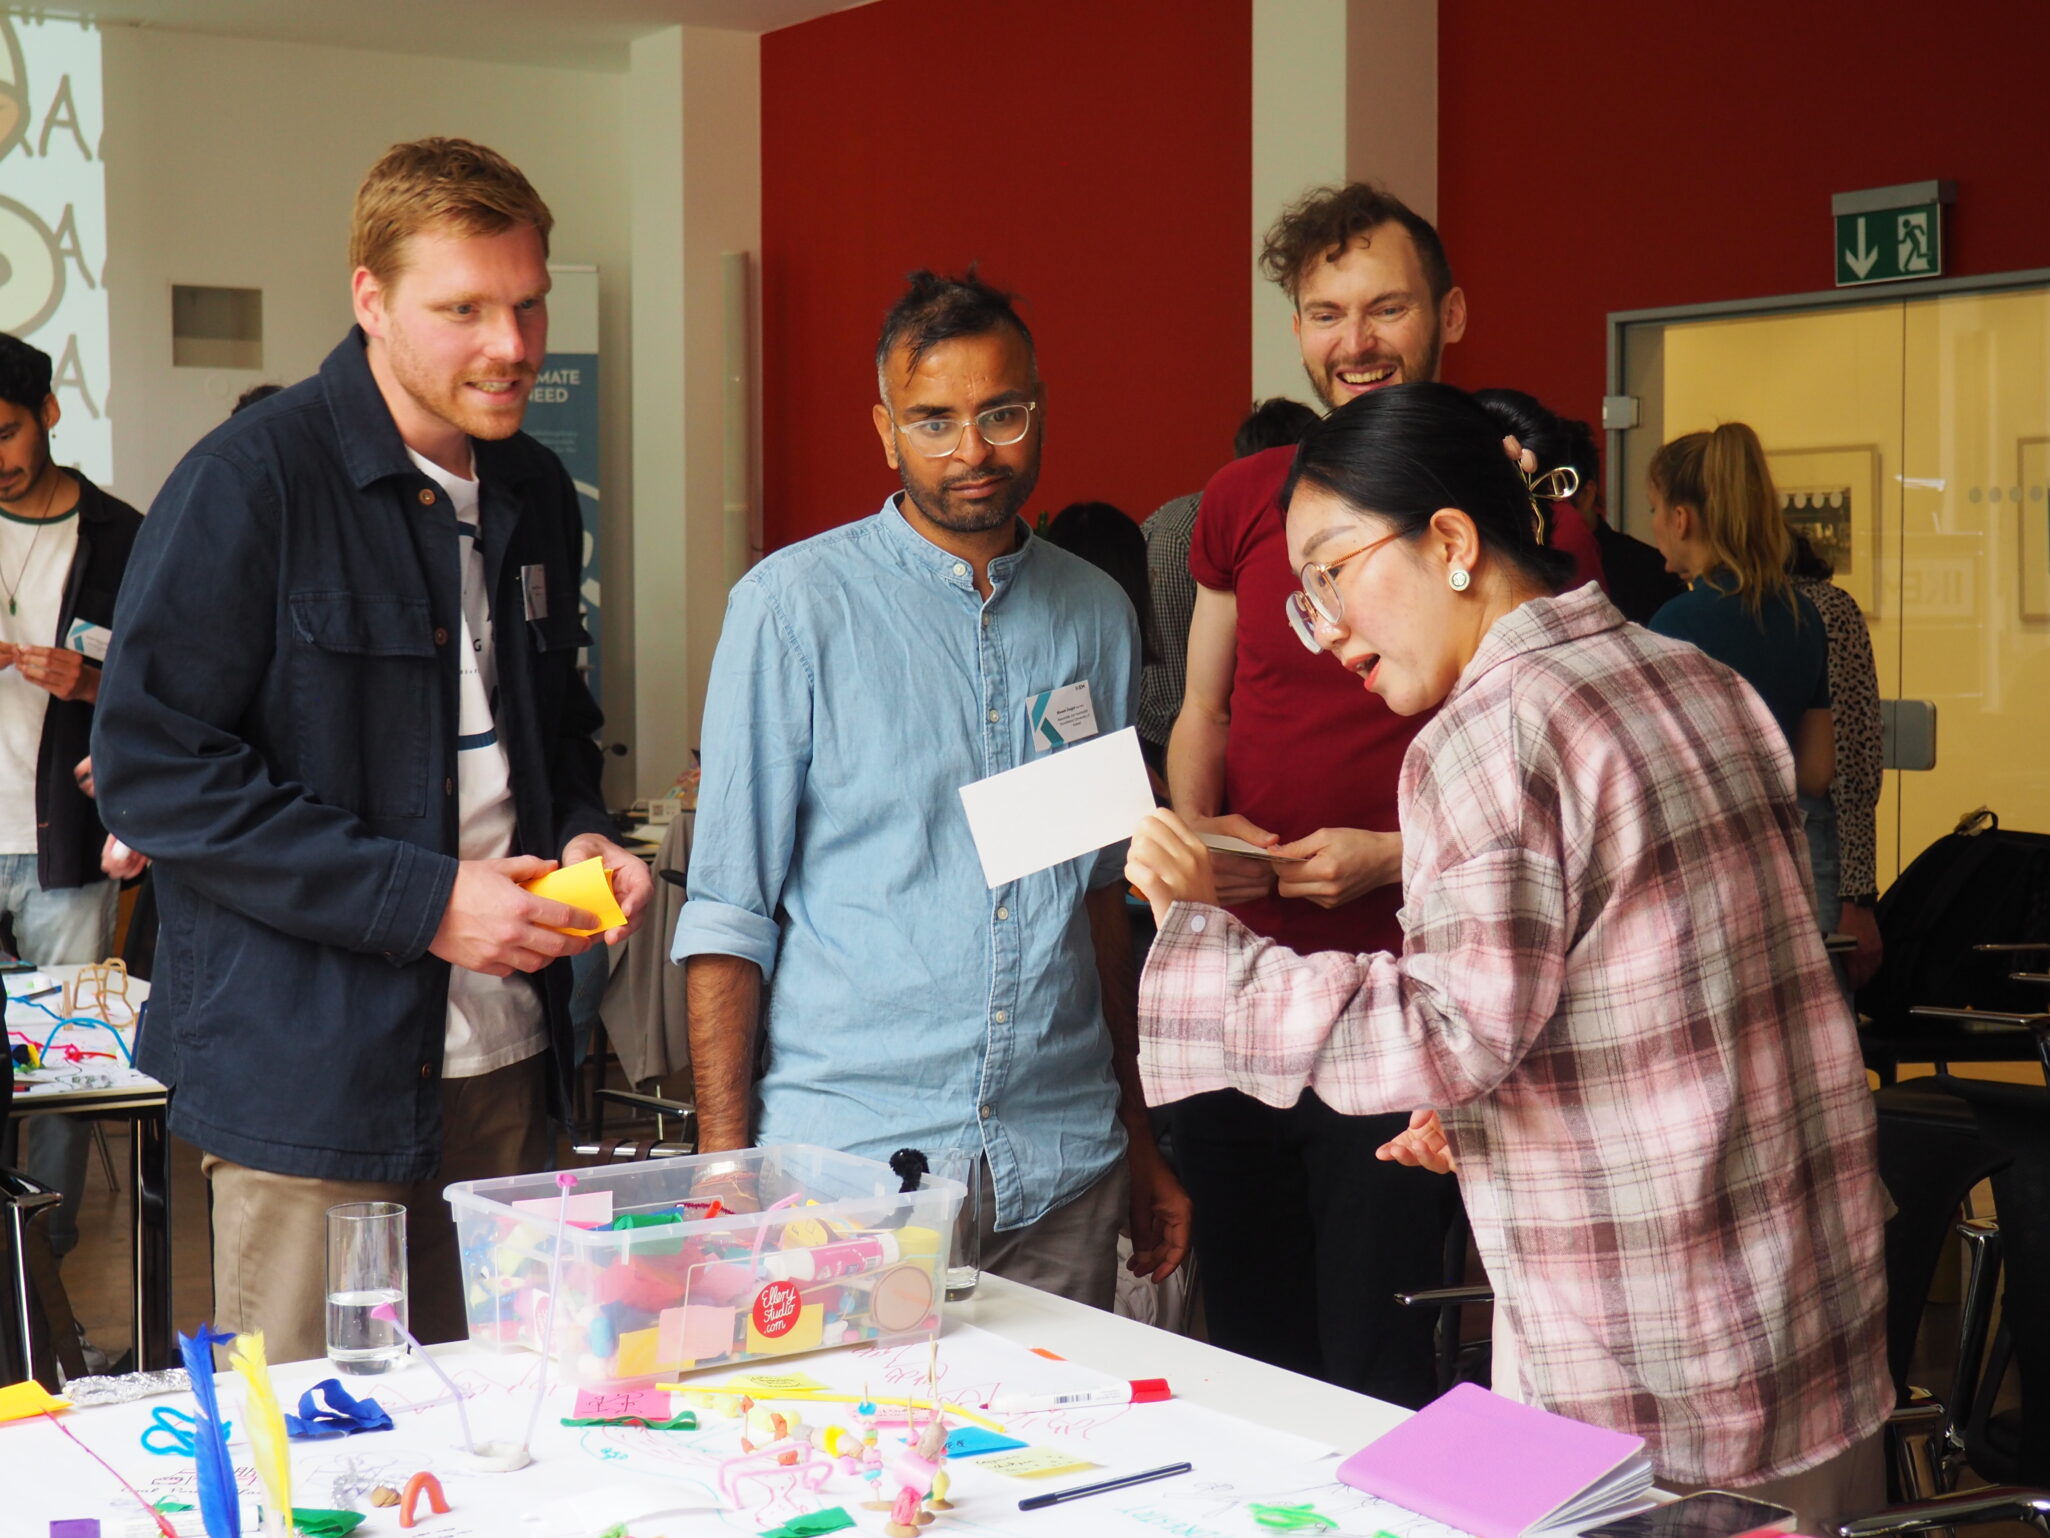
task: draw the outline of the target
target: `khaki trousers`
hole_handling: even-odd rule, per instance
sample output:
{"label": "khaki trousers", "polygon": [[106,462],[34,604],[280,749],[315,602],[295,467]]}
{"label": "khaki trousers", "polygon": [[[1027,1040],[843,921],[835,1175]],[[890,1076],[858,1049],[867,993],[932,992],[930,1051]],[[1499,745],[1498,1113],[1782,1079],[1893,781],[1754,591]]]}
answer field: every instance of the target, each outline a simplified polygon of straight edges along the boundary
{"label": "khaki trousers", "polygon": [[1128,1165],[1122,1157],[1095,1184],[1025,1228],[995,1231],[996,1202],[988,1160],[980,1161],[982,1250],[981,1269],[1109,1312],[1115,1304],[1119,1232],[1129,1216],[1130,1178]]}
{"label": "khaki trousers", "polygon": [[546,1164],[550,1138],[545,1102],[544,1056],[538,1055],[482,1076],[442,1080],[444,1147],[440,1170],[433,1179],[413,1183],[340,1181],[269,1173],[206,1155],[201,1166],[213,1188],[214,1322],[222,1331],[262,1330],[268,1359],[275,1363],[317,1358],[325,1354],[326,1209],[349,1202],[397,1202],[406,1205],[410,1324],[423,1344],[466,1338],[467,1330],[454,1223],[442,1188],[454,1182],[533,1172]]}

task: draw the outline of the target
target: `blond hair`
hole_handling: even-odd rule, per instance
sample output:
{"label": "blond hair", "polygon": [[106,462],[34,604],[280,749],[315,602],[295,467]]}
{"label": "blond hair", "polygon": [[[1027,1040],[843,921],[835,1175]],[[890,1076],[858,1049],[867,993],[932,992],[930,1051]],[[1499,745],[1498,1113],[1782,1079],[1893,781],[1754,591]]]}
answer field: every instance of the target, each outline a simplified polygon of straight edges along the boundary
{"label": "blond hair", "polygon": [[429,231],[467,236],[493,236],[523,225],[537,230],[546,257],[553,215],[523,174],[497,151],[464,139],[436,137],[394,145],[370,168],[355,198],[349,252],[352,269],[364,268],[387,284],[404,268],[404,245],[411,236]]}
{"label": "blond hair", "polygon": [[1761,443],[1754,430],[1744,423],[1723,423],[1710,432],[1693,432],[1666,444],[1653,456],[1647,476],[1653,489],[1668,506],[1686,505],[1697,513],[1703,537],[1717,566],[1729,569],[1749,611],[1757,613],[1767,597],[1781,598],[1798,611],[1788,567],[1793,548]]}

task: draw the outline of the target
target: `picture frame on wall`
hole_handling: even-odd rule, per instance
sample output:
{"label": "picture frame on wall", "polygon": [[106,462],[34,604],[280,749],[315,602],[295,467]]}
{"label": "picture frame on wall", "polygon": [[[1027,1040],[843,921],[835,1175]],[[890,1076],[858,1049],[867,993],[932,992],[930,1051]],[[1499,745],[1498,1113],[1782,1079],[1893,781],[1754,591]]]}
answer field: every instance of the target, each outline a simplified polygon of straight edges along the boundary
{"label": "picture frame on wall", "polygon": [[1834,570],[1834,583],[1852,596],[1870,624],[1880,614],[1883,535],[1880,520],[1879,446],[1866,445],[1770,450],[1766,455],[1783,513],[1794,533],[1804,535]]}

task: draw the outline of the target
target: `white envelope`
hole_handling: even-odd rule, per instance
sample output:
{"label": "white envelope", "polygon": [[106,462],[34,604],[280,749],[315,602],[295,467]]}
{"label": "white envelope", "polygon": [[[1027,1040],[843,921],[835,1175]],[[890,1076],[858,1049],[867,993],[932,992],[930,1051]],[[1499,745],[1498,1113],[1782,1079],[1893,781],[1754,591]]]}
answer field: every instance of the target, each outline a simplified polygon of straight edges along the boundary
{"label": "white envelope", "polygon": [[992,888],[1128,838],[1155,805],[1135,729],[1131,728],[1057,751],[1019,767],[960,788],[960,793],[988,885]]}

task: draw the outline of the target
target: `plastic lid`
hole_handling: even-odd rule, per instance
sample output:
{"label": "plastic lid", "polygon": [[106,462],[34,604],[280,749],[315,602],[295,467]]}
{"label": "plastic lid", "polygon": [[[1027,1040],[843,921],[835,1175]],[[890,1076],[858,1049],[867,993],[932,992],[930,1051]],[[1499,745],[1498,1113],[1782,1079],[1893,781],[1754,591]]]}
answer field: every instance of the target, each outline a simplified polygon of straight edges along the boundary
{"label": "plastic lid", "polygon": [[1158,1378],[1130,1380],[1131,1402],[1136,1403],[1156,1402],[1170,1399],[1172,1394],[1167,1380]]}

